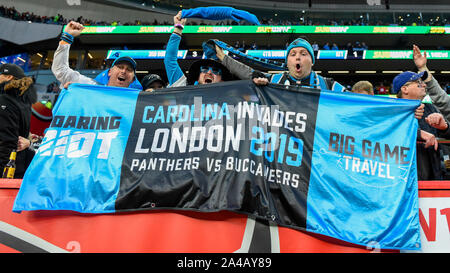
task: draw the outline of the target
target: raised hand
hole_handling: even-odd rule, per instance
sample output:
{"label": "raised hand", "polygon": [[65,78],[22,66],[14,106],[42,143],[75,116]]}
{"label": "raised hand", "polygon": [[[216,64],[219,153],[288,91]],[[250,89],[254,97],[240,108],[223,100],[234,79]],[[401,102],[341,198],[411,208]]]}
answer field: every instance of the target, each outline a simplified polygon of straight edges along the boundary
{"label": "raised hand", "polygon": [[425,50],[423,56],[422,54],[419,47],[417,45],[413,45],[413,59],[416,66],[419,70],[426,68],[427,60],[427,55]]}
{"label": "raised hand", "polygon": [[77,22],[73,21],[72,21],[68,23],[64,31],[75,37],[79,36],[84,29],[85,27],[81,24]]}

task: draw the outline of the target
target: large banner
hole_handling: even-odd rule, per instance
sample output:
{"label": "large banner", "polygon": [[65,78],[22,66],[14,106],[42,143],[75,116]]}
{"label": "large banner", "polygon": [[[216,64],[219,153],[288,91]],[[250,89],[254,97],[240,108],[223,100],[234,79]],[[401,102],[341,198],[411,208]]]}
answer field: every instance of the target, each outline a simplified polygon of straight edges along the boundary
{"label": "large banner", "polygon": [[418,125],[413,113],[420,101],[385,98],[348,93],[339,93],[274,85],[262,87],[256,86],[250,81],[236,81],[216,84],[166,89],[152,93],[120,88],[75,84],[63,91],[54,109],[53,120],[38,151],[25,175],[12,211],[33,210],[71,210],[86,213],[109,213],[113,212],[158,209],[176,209],[212,212],[227,210],[269,220],[279,225],[310,231],[364,246],[375,245],[385,249],[420,250],[420,234],[415,146]]}

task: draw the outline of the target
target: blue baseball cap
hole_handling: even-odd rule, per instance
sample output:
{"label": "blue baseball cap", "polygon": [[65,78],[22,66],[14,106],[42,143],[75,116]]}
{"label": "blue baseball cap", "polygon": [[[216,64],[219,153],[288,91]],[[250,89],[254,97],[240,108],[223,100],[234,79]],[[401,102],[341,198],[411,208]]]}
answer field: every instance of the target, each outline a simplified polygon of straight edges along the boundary
{"label": "blue baseball cap", "polygon": [[128,63],[132,66],[134,71],[136,70],[137,65],[136,61],[132,58],[128,56],[123,56],[116,59],[115,60],[112,65],[113,66],[114,66],[119,63],[123,62],[127,62]]}
{"label": "blue baseball cap", "polygon": [[287,58],[289,54],[290,50],[296,47],[302,47],[306,49],[309,53],[311,56],[313,65],[315,63],[314,52],[312,47],[310,43],[304,39],[300,38],[297,38],[297,39],[290,43],[286,50],[286,57],[285,61],[287,64]]}
{"label": "blue baseball cap", "polygon": [[417,73],[410,71],[406,71],[396,76],[393,81],[393,93],[397,94],[400,90],[402,86],[404,86],[407,82],[416,81],[420,79],[425,80],[428,76],[428,75],[427,71],[422,71],[424,72]]}

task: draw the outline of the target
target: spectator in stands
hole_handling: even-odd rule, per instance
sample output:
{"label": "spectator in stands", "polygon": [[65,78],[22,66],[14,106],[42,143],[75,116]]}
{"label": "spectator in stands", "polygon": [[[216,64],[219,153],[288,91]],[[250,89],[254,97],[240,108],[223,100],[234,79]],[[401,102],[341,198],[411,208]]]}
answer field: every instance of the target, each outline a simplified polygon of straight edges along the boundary
{"label": "spectator in stands", "polygon": [[48,85],[47,86],[47,91],[45,92],[49,93],[53,93],[58,94],[60,90],[58,86],[58,85],[57,81],[55,81],[53,82]]}
{"label": "spectator in stands", "polygon": [[365,50],[359,41],[357,41],[356,40],[355,45],[353,48],[354,51],[361,51]]}
{"label": "spectator in stands", "polygon": [[[86,25],[92,25],[101,26],[112,25],[114,26],[123,24],[118,21],[109,22],[99,21],[83,18],[81,16],[76,19],[68,20],[59,14],[51,17],[35,15],[35,14],[28,12],[19,13],[14,7],[8,8],[0,5],[0,15],[15,20],[19,20],[50,24],[66,24],[70,21],[76,21]],[[348,18],[348,20],[340,20],[339,23],[333,20],[319,20],[314,22],[311,20],[305,20],[304,18],[300,18],[301,23],[292,18],[296,25],[322,25],[326,24],[331,25],[368,25],[361,18],[355,19]],[[260,22],[264,25],[291,25],[294,23],[289,20],[276,20],[263,18]],[[125,22],[123,25],[166,25],[170,24],[166,21],[159,22],[155,19],[151,22],[144,22],[140,20],[135,20],[132,22]],[[444,18],[441,21],[437,19],[430,23],[428,22],[415,22],[411,25],[441,25],[443,26],[448,25],[448,20]],[[243,20],[239,23],[233,20],[224,22],[222,21],[217,23],[216,25],[246,25],[249,23]],[[384,22],[379,20],[373,25],[384,25],[395,24],[406,25],[403,21],[397,22],[399,21]],[[198,25],[195,21],[188,23],[191,25]],[[203,20],[199,25],[204,25]]]}
{"label": "spectator in stands", "polygon": [[237,49],[240,50],[238,51],[245,52],[246,48],[245,40],[244,42],[243,40],[241,46]]}
{"label": "spectator in stands", "polygon": [[365,42],[362,42],[361,44],[361,48],[364,50],[368,50],[369,47],[367,46]]}
{"label": "spectator in stands", "polygon": [[[448,122],[438,110],[431,104],[425,104],[423,117],[419,121],[419,125],[420,131],[418,135],[418,140],[424,140],[426,144],[420,143],[417,144],[417,160],[418,180],[441,180],[443,176],[443,170],[440,163],[440,152],[436,136],[447,138],[450,138],[450,129],[448,125]],[[421,100],[426,96],[424,80],[428,78],[428,74],[426,71],[418,73],[407,71],[396,76],[393,81],[393,89],[398,98],[412,99],[417,100]]]}
{"label": "spectator in stands", "polygon": [[174,30],[169,39],[164,60],[165,67],[169,83],[169,87],[185,86],[189,84],[202,84],[215,83],[230,80],[232,77],[228,69],[223,65],[215,60],[205,59],[194,62],[189,69],[188,77],[186,77],[179,66],[177,59],[178,51],[183,29],[187,19],[181,19],[181,10],[174,17]]}
{"label": "spectator in stands", "polygon": [[319,46],[317,42],[313,42],[312,46],[313,50],[313,51],[317,53],[319,50]]}
{"label": "spectator in stands", "polygon": [[301,38],[298,38],[289,45],[286,51],[287,52],[285,61],[289,72],[274,74],[268,74],[257,71],[252,72],[252,78],[254,83],[260,85],[264,85],[269,82],[278,83],[286,85],[298,85],[326,90],[339,91],[346,91],[345,87],[332,79],[322,77],[312,70],[312,68],[315,62],[314,52],[309,42]]}
{"label": "spectator in stands", "polygon": [[381,95],[387,95],[389,92],[388,88],[384,82],[382,82],[378,89],[378,94]]}
{"label": "spectator in stands", "polygon": [[345,45],[345,49],[348,51],[348,55],[352,55],[353,53],[353,46],[351,42],[348,42],[346,46]]}
{"label": "spectator in stands", "polygon": [[323,47],[324,50],[331,50],[329,43],[328,42],[326,43],[325,44]]}
{"label": "spectator in stands", "polygon": [[331,50],[339,50],[339,48],[336,43],[333,43],[332,46]]}
{"label": "spectator in stands", "polygon": [[166,84],[159,75],[155,74],[149,74],[145,76],[141,81],[143,88],[144,91],[151,92],[156,89],[161,89],[166,87]]}
{"label": "spectator in stands", "polygon": [[437,81],[429,71],[427,67],[427,55],[425,51],[422,56],[420,49],[417,45],[413,45],[413,59],[416,66],[420,73],[426,71],[428,76],[424,81],[426,85],[426,92],[430,97],[433,103],[440,112],[444,115],[447,120],[450,120],[450,98],[446,92],[441,87]]}
{"label": "spectator in stands", "polygon": [[[19,66],[12,64],[3,64],[0,68],[0,170],[3,171],[5,165],[8,161],[12,150],[17,150],[19,145],[19,137],[28,138],[30,129],[31,109],[31,105],[37,101],[37,94],[34,85],[34,80],[30,77],[26,77],[23,70]],[[21,178],[27,167],[30,162],[25,160],[27,155],[26,151],[17,152],[16,163],[16,178]]]}
{"label": "spectator in stands", "polygon": [[374,91],[373,86],[369,81],[358,81],[358,82],[354,84],[351,90],[351,92],[355,93],[371,95],[374,95]]}
{"label": "spectator in stands", "polygon": [[135,60],[130,57],[124,56],[117,58],[113,63],[111,68],[101,73],[95,80],[80,74],[80,73],[71,69],[68,62],[69,56],[69,52],[71,44],[74,40],[74,38],[79,36],[84,28],[82,24],[72,21],[67,26],[64,33],[61,36],[61,40],[57,49],[55,52],[52,67],[52,71],[56,78],[65,89],[71,83],[101,84],[109,86],[137,88],[141,89],[142,87],[135,76],[136,64]]}

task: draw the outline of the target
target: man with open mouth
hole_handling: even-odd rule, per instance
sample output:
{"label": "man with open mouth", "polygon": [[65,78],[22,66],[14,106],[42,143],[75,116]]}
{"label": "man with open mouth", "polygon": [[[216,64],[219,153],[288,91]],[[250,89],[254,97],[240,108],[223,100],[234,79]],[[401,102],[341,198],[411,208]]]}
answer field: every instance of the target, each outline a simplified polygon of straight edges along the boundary
{"label": "man with open mouth", "polygon": [[[286,85],[297,85],[305,87],[342,92],[347,90],[344,86],[330,78],[326,78],[319,75],[312,69],[315,62],[314,53],[313,49],[309,42],[302,38],[298,38],[291,43],[290,43],[286,50],[286,57],[285,62],[288,70],[282,73],[275,74],[265,73],[252,69],[252,68],[242,64],[233,64],[233,68],[237,66],[238,70],[230,69],[232,73],[243,79],[252,79],[255,84],[260,85],[265,85],[271,82]],[[229,63],[236,63],[237,61],[230,58],[224,59],[219,57],[226,66],[229,67]]]}
{"label": "man with open mouth", "polygon": [[174,17],[174,30],[170,37],[169,41],[166,48],[166,52],[164,62],[165,67],[169,83],[168,87],[174,87],[190,85],[205,84],[214,83],[231,80],[232,79],[232,75],[226,67],[219,62],[211,59],[204,59],[194,62],[189,68],[187,77],[185,76],[178,63],[177,56],[183,30],[186,20],[181,18],[181,11],[176,15]]}
{"label": "man with open mouth", "polygon": [[80,35],[84,28],[82,24],[72,21],[70,21],[61,36],[61,40],[56,51],[55,50],[52,66],[52,71],[56,78],[64,88],[67,88],[70,83],[80,83],[102,85],[130,88],[143,89],[135,74],[137,65],[136,61],[132,58],[127,56],[118,57],[113,63],[111,67],[101,73],[94,79],[88,77],[81,74],[77,71],[73,70],[69,67],[69,53],[70,47],[74,40],[74,38]]}
{"label": "man with open mouth", "polygon": [[269,82],[287,85],[299,85],[305,87],[315,88],[323,90],[328,90],[341,92],[346,91],[345,87],[332,79],[323,77],[317,74],[312,68],[315,62],[314,52],[309,42],[302,38],[298,38],[291,43],[290,43],[286,50],[286,57],[285,61],[288,71],[283,73],[267,76],[260,72],[256,71],[253,74],[253,80],[255,84],[266,84]]}

